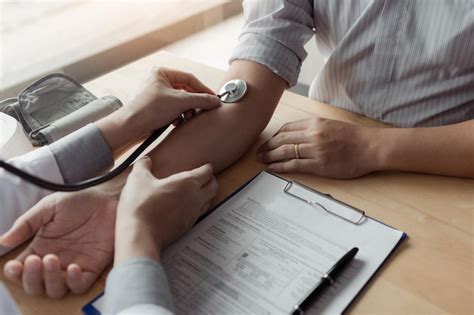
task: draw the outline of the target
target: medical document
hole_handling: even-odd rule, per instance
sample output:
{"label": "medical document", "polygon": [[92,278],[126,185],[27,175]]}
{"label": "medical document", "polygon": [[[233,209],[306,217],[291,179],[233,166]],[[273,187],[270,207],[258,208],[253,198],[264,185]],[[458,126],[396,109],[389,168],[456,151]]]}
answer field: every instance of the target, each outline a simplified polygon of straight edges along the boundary
{"label": "medical document", "polygon": [[[318,314],[323,313],[332,314],[341,313],[350,303],[404,236],[404,233],[369,218],[356,225],[292,197],[283,191],[287,181],[263,171],[256,178],[197,225],[186,235],[167,249],[164,254],[163,261],[168,277],[178,314],[287,314],[292,312],[294,306],[311,291],[316,282],[352,247],[358,247],[359,251],[352,263],[337,280],[335,285],[318,298],[310,313]],[[317,199],[329,209],[343,206],[311,191],[300,191],[308,198]],[[341,212],[345,209],[334,209]]]}
{"label": "medical document", "polygon": [[[309,294],[322,276],[351,248],[358,247],[359,251],[348,267],[336,280],[335,284],[318,297],[309,314],[341,314],[390,254],[405,237],[405,233],[367,217],[358,225],[349,220],[357,221],[358,213],[351,207],[320,193],[307,189],[300,185],[294,185],[292,192],[302,199],[297,198],[284,192],[287,181],[269,173],[262,172],[240,190],[235,193],[185,235],[166,249],[162,258],[174,299],[177,314],[288,314],[293,311],[293,307]],[[313,206],[301,200],[310,200],[318,203],[331,212],[325,211],[322,207]],[[96,304],[88,304],[99,310]]]}

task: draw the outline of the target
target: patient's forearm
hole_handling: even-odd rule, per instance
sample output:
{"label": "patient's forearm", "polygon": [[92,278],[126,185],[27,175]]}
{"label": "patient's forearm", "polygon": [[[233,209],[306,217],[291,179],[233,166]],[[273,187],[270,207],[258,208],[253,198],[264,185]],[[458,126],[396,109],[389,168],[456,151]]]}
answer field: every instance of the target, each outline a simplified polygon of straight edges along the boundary
{"label": "patient's forearm", "polygon": [[234,61],[225,78],[225,82],[232,79],[244,79],[249,86],[248,93],[241,102],[230,104],[225,104],[218,109],[203,113],[178,127],[162,142],[151,152],[150,156],[153,161],[153,173],[159,177],[163,177],[181,171],[190,169],[209,162],[213,164],[215,171],[218,172],[233,163],[248,150],[265,127],[270,119],[277,104],[286,86],[286,82],[262,65],[247,61]]}
{"label": "patient's forearm", "polygon": [[380,129],[375,136],[375,139],[378,144],[380,155],[380,169],[411,171],[443,175],[474,178],[474,119],[463,123],[453,125],[429,128],[410,128],[400,129],[396,128]]}

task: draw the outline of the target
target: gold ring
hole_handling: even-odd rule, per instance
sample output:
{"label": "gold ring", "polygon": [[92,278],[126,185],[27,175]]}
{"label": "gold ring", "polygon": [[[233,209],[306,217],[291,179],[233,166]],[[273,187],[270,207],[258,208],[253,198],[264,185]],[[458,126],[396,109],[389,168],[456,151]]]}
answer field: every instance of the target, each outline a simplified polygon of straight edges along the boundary
{"label": "gold ring", "polygon": [[300,159],[299,146],[299,144],[294,144],[294,148],[295,156],[296,159]]}

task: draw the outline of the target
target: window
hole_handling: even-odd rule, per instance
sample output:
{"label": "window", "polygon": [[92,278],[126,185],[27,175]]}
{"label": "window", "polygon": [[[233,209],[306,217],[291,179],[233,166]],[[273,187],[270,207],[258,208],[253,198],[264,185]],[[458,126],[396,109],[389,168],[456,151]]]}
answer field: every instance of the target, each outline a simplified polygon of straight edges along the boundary
{"label": "window", "polygon": [[240,1],[211,0],[182,0],[128,1],[108,0],[57,1],[17,0],[15,1],[1,1],[0,7],[0,98],[15,96],[26,84],[47,73],[58,71],[71,75],[80,81],[85,81],[157,50],[161,47],[222,20],[241,11]]}

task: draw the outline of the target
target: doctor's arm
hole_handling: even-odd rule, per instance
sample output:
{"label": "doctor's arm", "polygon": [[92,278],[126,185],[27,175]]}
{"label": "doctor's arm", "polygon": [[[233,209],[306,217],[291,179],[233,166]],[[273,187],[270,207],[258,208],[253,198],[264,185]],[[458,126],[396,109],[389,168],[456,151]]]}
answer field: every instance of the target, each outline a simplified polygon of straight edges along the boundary
{"label": "doctor's arm", "polygon": [[[129,104],[94,124],[90,124],[83,128],[48,146],[38,149],[23,156],[7,161],[17,167],[45,179],[60,183],[75,183],[96,176],[113,165],[113,156],[117,156],[130,144],[139,140],[149,134],[155,129],[173,121],[180,114],[196,107],[207,109],[212,109],[220,106],[220,101],[216,96],[212,96],[213,92],[199,81],[185,73],[168,69],[157,69],[152,72],[135,97]],[[21,214],[51,192],[27,183],[13,175],[0,168],[0,200],[2,200],[0,227],[0,235],[4,234]],[[172,84],[179,84],[184,88],[201,93],[190,93],[174,89]],[[0,249],[0,255],[5,253],[6,249]]]}
{"label": "doctor's arm", "polygon": [[[52,297],[60,297],[70,290],[76,293],[85,292],[111,260],[115,211],[118,196],[125,181],[128,171],[112,181],[97,187],[71,194],[54,194],[43,199],[34,207],[22,215],[29,208],[43,197],[51,193],[31,185],[12,175],[0,170],[0,195],[2,202],[0,226],[0,244],[7,247],[0,247],[0,255],[19,245],[40,231],[26,249],[14,260],[9,261],[5,266],[5,274],[10,280],[21,281],[28,294],[39,295],[45,292]],[[38,176],[56,182],[77,182],[96,175],[112,165],[112,154],[116,156],[128,145],[150,134],[153,130],[169,123],[182,113],[187,113],[197,107],[205,110],[209,110],[220,106],[220,102],[213,92],[194,77],[182,72],[168,69],[154,69],[136,97],[130,104],[96,123],[88,126],[60,140],[48,147],[44,147],[10,162],[21,168]],[[174,89],[173,84],[178,84],[181,89],[193,91],[192,93]],[[61,272],[67,268],[67,277],[62,277]],[[92,249],[82,243],[95,244]],[[98,225],[103,225],[103,229],[94,229]],[[89,259],[91,254],[95,259]],[[2,236],[9,228],[9,232]],[[71,244],[72,239],[77,240]]]}
{"label": "doctor's arm", "polygon": [[153,176],[150,171],[152,163],[149,158],[143,158],[135,164],[121,195],[117,210],[117,214],[114,267],[107,278],[104,308],[104,314],[115,314],[123,312],[127,314],[169,314],[174,310],[173,301],[164,270],[160,262],[163,249],[191,228],[200,215],[206,211],[217,191],[217,182],[213,174],[212,167],[208,164],[192,170],[175,174],[164,179],[158,179]]}

